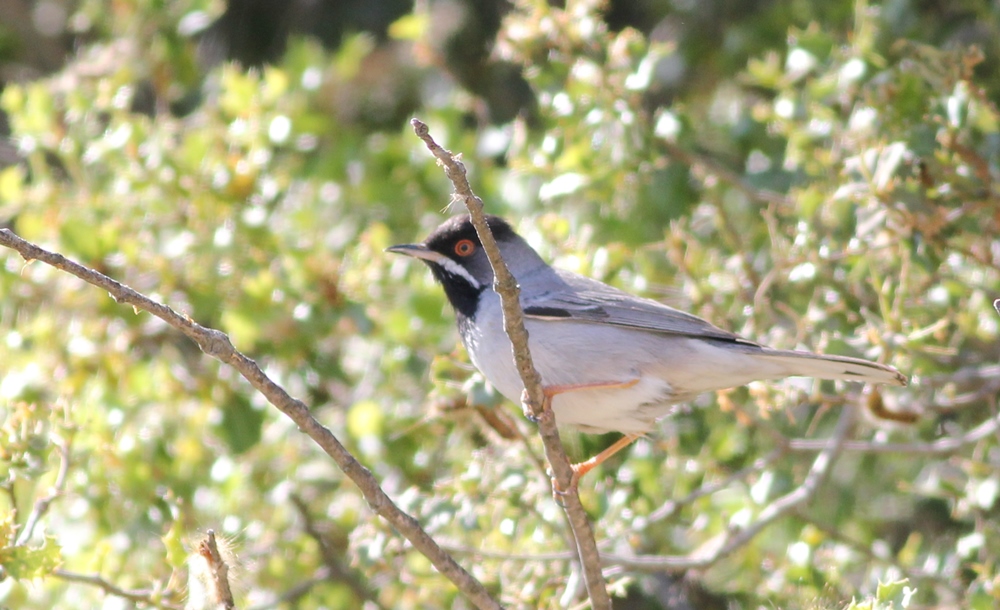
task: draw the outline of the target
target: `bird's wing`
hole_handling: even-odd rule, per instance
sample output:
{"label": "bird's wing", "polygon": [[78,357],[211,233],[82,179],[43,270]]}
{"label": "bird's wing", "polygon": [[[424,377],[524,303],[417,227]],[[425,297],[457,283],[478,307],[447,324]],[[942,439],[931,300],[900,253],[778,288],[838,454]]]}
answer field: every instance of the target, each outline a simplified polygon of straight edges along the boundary
{"label": "bird's wing", "polygon": [[545,289],[530,291],[535,295],[530,298],[522,298],[524,313],[529,318],[557,321],[573,321],[612,325],[656,332],[701,338],[710,338],[752,345],[756,344],[715,326],[705,320],[654,301],[637,297],[593,279],[557,269],[555,281],[548,277]]}

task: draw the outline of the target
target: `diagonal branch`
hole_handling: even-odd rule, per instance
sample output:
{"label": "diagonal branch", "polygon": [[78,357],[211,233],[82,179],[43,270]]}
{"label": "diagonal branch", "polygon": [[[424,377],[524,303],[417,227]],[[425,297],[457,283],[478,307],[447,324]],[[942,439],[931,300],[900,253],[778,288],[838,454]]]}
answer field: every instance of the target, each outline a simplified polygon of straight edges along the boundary
{"label": "diagonal branch", "polygon": [[584,572],[589,597],[595,610],[610,610],[611,604],[601,569],[600,556],[589,520],[580,500],[577,489],[571,485],[572,469],[562,445],[551,409],[543,409],[544,397],[540,374],[535,368],[528,347],[528,334],[525,328],[519,297],[519,287],[502,258],[499,249],[486,221],[483,201],[474,194],[467,179],[464,164],[454,155],[437,144],[430,135],[427,125],[415,118],[410,121],[416,134],[438,160],[468,209],[480,240],[494,270],[494,289],[501,298],[505,330],[512,343],[516,365],[524,385],[526,409],[537,422],[547,457],[560,489],[567,491],[563,499]]}
{"label": "diagonal branch", "polygon": [[815,459],[803,482],[795,489],[767,505],[752,524],[740,529],[734,529],[723,535],[711,551],[685,556],[639,556],[631,558],[618,557],[620,565],[629,569],[642,572],[674,571],[705,568],[724,558],[745,545],[764,529],[783,516],[797,511],[811,502],[821,485],[828,479],[834,463],[843,451],[845,440],[857,421],[857,409],[845,408],[841,413],[835,429],[825,448]]}
{"label": "diagonal branch", "polygon": [[356,459],[331,432],[312,416],[307,405],[294,398],[265,374],[254,361],[235,349],[226,333],[196,323],[189,318],[109,277],[20,238],[8,229],[0,229],[0,245],[16,250],[27,261],[38,260],[75,276],[108,292],[117,302],[132,305],[134,309],[146,311],[161,319],[191,339],[207,354],[233,367],[274,406],[287,416],[334,460],[340,469],[359,487],[370,507],[396,529],[465,595],[479,608],[500,609],[501,605],[489,593],[482,584],[463,568],[431,538],[416,519],[401,510],[381,488],[371,472]]}

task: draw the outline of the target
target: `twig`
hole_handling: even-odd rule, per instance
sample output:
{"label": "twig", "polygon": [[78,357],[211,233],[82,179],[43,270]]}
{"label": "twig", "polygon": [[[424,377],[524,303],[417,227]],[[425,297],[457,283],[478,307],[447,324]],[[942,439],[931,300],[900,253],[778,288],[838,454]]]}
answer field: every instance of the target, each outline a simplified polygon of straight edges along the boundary
{"label": "twig", "polygon": [[668,518],[675,514],[680,508],[702,497],[713,493],[728,486],[734,482],[745,478],[754,472],[762,470],[779,459],[787,453],[787,448],[783,445],[773,450],[765,456],[756,460],[750,465],[733,473],[718,481],[701,486],[683,498],[676,500],[670,500],[649,514],[648,521],[654,523]]}
{"label": "twig", "polygon": [[[917,453],[931,455],[943,455],[956,452],[964,446],[985,438],[1000,430],[1000,416],[987,420],[960,437],[944,439],[930,443],[906,443],[884,444],[845,440],[855,420],[854,409],[844,409],[832,438],[820,440],[793,439],[755,462],[752,466],[735,473],[719,483],[704,486],[681,500],[669,502],[650,514],[650,522],[655,515],[667,516],[675,509],[675,504],[682,505],[708,493],[720,486],[743,477],[789,451],[821,451],[803,483],[792,492],[770,504],[753,524],[744,529],[730,533],[713,552],[707,555],[674,556],[601,554],[602,565],[640,572],[676,571],[706,568],[746,544],[770,523],[787,514],[795,513],[805,520],[816,525],[802,510],[828,476],[832,464],[842,451],[860,451],[874,453]],[[571,561],[575,556],[570,553],[509,553],[470,548],[447,542],[442,545],[453,553],[495,560],[524,561]],[[873,559],[892,564],[891,559],[876,555],[860,543],[839,536],[837,538],[850,543]],[[934,578],[929,572],[912,568],[902,568],[910,575],[915,577]]]}
{"label": "twig", "polygon": [[548,460],[560,489],[565,490],[563,499],[584,572],[588,594],[594,610],[610,610],[611,604],[600,565],[600,556],[591,526],[576,489],[571,484],[573,472],[561,442],[553,413],[543,407],[545,401],[540,375],[534,366],[528,347],[528,334],[524,326],[518,286],[502,258],[499,249],[486,221],[482,200],[474,194],[467,180],[465,167],[454,155],[437,144],[430,135],[427,125],[417,119],[412,119],[411,123],[416,134],[443,166],[457,193],[465,203],[494,273],[494,289],[501,298],[505,330],[512,343],[516,365],[525,388],[525,408],[537,422]]}
{"label": "twig", "polygon": [[307,595],[313,588],[322,583],[328,581],[331,575],[328,566],[323,566],[311,577],[295,585],[270,601],[255,606],[251,606],[248,610],[269,610],[280,607],[283,604],[288,604],[293,607],[295,602]]}
{"label": "twig", "polygon": [[66,581],[80,583],[98,587],[108,594],[140,604],[172,610],[180,610],[182,606],[166,603],[153,597],[155,591],[143,589],[124,589],[108,581],[99,575],[91,575],[75,573],[62,569],[56,569],[51,574]]}
{"label": "twig", "polygon": [[218,548],[216,538],[213,530],[208,530],[206,537],[199,543],[198,552],[208,565],[211,581],[214,605],[222,610],[235,610],[235,603],[229,581],[229,565],[221,555]]}
{"label": "twig", "polygon": [[32,510],[18,536],[15,545],[24,545],[30,540],[37,525],[47,512],[53,501],[63,493],[70,465],[70,441],[67,440],[57,444],[60,457],[60,464],[56,479],[49,493],[36,501]]}
{"label": "twig", "polygon": [[378,599],[377,593],[348,568],[344,566],[339,555],[335,553],[328,543],[326,538],[318,528],[306,502],[298,494],[294,493],[289,497],[302,518],[305,532],[316,541],[327,572],[326,579],[339,581],[345,583],[354,593],[358,598],[380,609],[385,608]]}
{"label": "twig", "polygon": [[[974,443],[1000,430],[1000,417],[995,417],[981,423],[961,436],[941,439],[926,443],[879,443],[868,441],[846,441],[840,444],[840,449],[844,451],[878,454],[897,453],[927,455],[947,455],[957,451],[966,445]],[[788,450],[800,452],[823,451],[831,447],[831,440],[825,439],[793,439],[788,441]]]}
{"label": "twig", "polygon": [[132,305],[134,309],[146,311],[161,319],[190,338],[207,354],[233,367],[272,404],[288,417],[335,461],[340,469],[359,487],[371,509],[384,518],[430,560],[437,569],[456,585],[458,589],[480,608],[499,609],[500,605],[478,580],[456,563],[452,557],[442,550],[413,517],[399,509],[382,489],[370,471],[356,460],[332,433],[312,416],[308,407],[301,401],[294,398],[262,372],[257,363],[236,350],[225,333],[198,324],[168,307],[98,272],[22,239],[8,229],[0,229],[0,245],[14,249],[28,261],[39,260],[107,291],[117,302]]}
{"label": "twig", "polygon": [[792,204],[792,198],[771,190],[754,187],[740,174],[728,168],[718,161],[706,155],[690,152],[675,144],[670,142],[663,141],[667,154],[689,167],[701,166],[708,171],[717,175],[723,180],[745,194],[749,199],[763,203],[780,205],[786,207]]}
{"label": "twig", "polygon": [[732,530],[723,536],[713,551],[689,556],[655,556],[615,557],[619,566],[635,571],[644,572],[675,571],[708,567],[746,544],[777,519],[796,510],[810,502],[818,489],[828,477],[834,463],[842,451],[845,439],[854,425],[857,415],[856,409],[843,409],[832,437],[823,451],[816,457],[808,474],[797,488],[766,506],[755,521],[745,528]]}
{"label": "twig", "polygon": [[833,464],[840,455],[846,438],[854,426],[857,416],[857,409],[842,409],[840,417],[826,448],[815,459],[809,473],[798,488],[768,505],[761,513],[756,522],[733,537],[721,551],[720,557],[747,542],[761,530],[779,517],[809,502],[829,475]]}
{"label": "twig", "polygon": [[838,528],[815,520],[800,512],[797,516],[823,533],[831,539],[850,547],[853,551],[862,555],[870,562],[875,562],[898,569],[908,578],[933,580],[938,586],[943,586],[958,597],[962,588],[955,586],[954,578],[957,564],[947,564],[937,573],[928,569],[902,565],[887,553],[878,553],[873,549],[878,548],[853,539]]}

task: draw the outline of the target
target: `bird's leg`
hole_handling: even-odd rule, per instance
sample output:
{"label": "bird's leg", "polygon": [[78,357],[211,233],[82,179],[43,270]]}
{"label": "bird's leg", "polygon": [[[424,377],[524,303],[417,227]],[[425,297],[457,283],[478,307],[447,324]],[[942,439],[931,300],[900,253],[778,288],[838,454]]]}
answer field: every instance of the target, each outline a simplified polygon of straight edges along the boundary
{"label": "bird's leg", "polygon": [[644,435],[638,434],[627,434],[596,455],[584,461],[571,465],[574,473],[572,484],[575,485],[581,477],[623,449],[627,447]]}
{"label": "bird's leg", "polygon": [[[568,490],[576,487],[581,477],[605,461],[616,453],[628,446],[642,435],[634,434],[627,434],[612,445],[591,458],[582,462],[571,465],[573,472],[569,488],[562,491],[553,477],[553,490],[558,495],[564,495]],[[551,410],[551,404],[554,397],[559,394],[584,390],[615,389],[625,389],[635,385],[641,380],[637,378],[624,382],[600,382],[580,384],[544,386],[543,391],[544,397],[543,410]]]}

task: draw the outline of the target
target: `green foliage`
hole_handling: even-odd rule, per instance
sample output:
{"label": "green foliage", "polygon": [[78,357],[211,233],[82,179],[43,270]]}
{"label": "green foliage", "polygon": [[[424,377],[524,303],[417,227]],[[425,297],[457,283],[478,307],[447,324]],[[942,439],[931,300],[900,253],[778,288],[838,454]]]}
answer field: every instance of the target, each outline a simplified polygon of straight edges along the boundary
{"label": "green foliage", "polygon": [[[423,267],[382,252],[389,245],[421,238],[442,219],[451,186],[407,125],[373,131],[367,113],[394,107],[388,82],[425,96],[419,115],[440,143],[464,155],[477,193],[554,263],[678,306],[764,344],[862,356],[894,365],[914,379],[909,387],[874,396],[850,386],[800,380],[760,383],[682,405],[655,433],[583,480],[581,492],[603,550],[620,555],[703,557],[802,483],[842,409],[872,407],[813,499],[695,576],[700,587],[735,607],[904,608],[907,604],[986,608],[998,602],[997,437],[987,426],[994,419],[1000,319],[990,305],[1000,291],[1000,217],[994,182],[1000,160],[994,67],[973,47],[939,44],[933,27],[895,7],[850,2],[800,3],[723,20],[718,40],[608,29],[593,3],[522,2],[504,20],[494,54],[521,67],[537,99],[537,113],[507,125],[476,125],[479,104],[433,66],[436,15],[422,12],[396,24],[388,47],[358,33],[333,52],[296,38],[280,64],[249,74],[230,64],[199,73],[194,42],[177,35],[177,21],[202,3],[93,2],[78,8],[94,24],[92,41],[57,75],[5,88],[0,98],[25,161],[0,170],[0,215],[17,233],[107,274],[232,337],[235,345],[308,406],[382,482],[386,491],[510,608],[578,604],[564,516],[552,494],[532,425],[472,373],[442,294]],[[386,608],[469,607],[450,584],[368,507],[326,457],[243,381],[165,325],[45,266],[6,254],[0,274],[0,410],[4,434],[0,446],[0,606],[97,608],[108,593],[66,580],[56,570],[98,575],[167,608],[184,604],[187,562],[200,533],[213,528],[233,545],[241,608],[268,603],[318,574],[307,593],[287,608],[356,608],[369,599]],[[618,567],[608,571],[612,590],[657,609],[658,574]],[[573,458],[582,459],[616,440],[565,432]],[[667,96],[664,81],[679,65],[695,76]],[[31,513],[51,497],[32,536],[21,539]],[[920,415],[912,426],[884,420],[884,411]],[[138,103],[147,88],[155,98],[151,112]],[[947,452],[929,443],[960,438]]]}
{"label": "green foliage", "polygon": [[895,610],[909,607],[911,598],[915,592],[908,584],[907,579],[886,583],[879,582],[874,598],[862,602],[852,601],[845,610]]}

